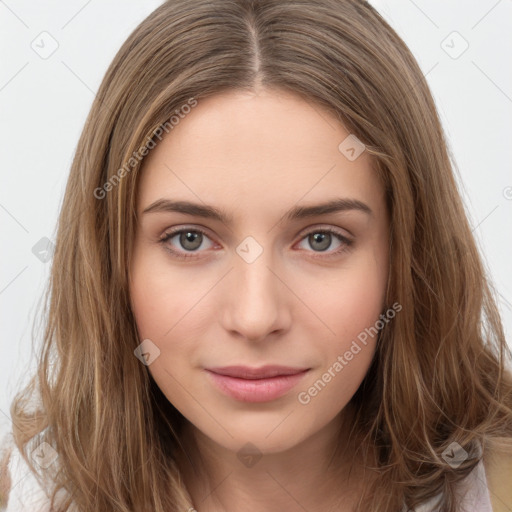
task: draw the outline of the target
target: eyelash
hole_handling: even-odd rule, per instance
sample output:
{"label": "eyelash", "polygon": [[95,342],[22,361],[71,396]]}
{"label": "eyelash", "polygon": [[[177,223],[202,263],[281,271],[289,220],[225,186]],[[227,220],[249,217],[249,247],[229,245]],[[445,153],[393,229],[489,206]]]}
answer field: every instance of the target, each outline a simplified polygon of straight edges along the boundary
{"label": "eyelash", "polygon": [[[324,256],[323,255],[317,256],[313,256],[313,258],[321,258],[323,259],[338,256],[338,255],[351,249],[353,241],[343,235],[336,230],[329,228],[317,229],[304,234],[300,240],[301,241],[312,234],[330,234],[336,236],[343,245],[337,250]],[[183,260],[197,257],[196,252],[188,254],[176,251],[167,246],[166,242],[178,234],[185,232],[197,232],[209,238],[208,234],[203,230],[199,228],[181,228],[167,233],[159,241],[164,247],[164,248],[174,256]],[[318,252],[318,254],[323,254],[323,252]]]}

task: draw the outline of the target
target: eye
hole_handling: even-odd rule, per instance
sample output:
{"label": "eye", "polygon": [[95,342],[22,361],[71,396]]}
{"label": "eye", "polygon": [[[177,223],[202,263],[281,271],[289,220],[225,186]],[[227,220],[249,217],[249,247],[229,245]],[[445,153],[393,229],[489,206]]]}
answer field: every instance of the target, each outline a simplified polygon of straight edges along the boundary
{"label": "eye", "polygon": [[[302,238],[301,243],[305,242],[314,249],[313,253],[320,253],[327,252],[326,256],[321,255],[318,257],[329,257],[337,255],[348,250],[352,246],[353,241],[349,239],[336,230],[330,228],[328,229],[318,229],[311,231]],[[340,244],[336,250],[332,251],[327,251],[332,242],[337,239]]]}
{"label": "eye", "polygon": [[[195,254],[187,254],[187,252],[198,252],[203,243],[205,237],[208,238],[206,232],[198,228],[190,229],[184,229],[174,230],[164,235],[163,239],[160,239],[160,243],[164,244],[165,248],[174,255],[183,259],[196,257]],[[177,238],[178,242],[185,252],[176,250],[170,247],[167,242],[174,238]]]}
{"label": "eye", "polygon": [[[206,232],[198,228],[180,228],[165,234],[159,241],[173,256],[184,259],[198,257],[195,253],[199,253],[205,239],[210,240]],[[335,256],[349,249],[353,242],[336,230],[330,228],[328,229],[317,229],[308,233],[301,238],[301,243],[306,242],[314,249],[312,252],[317,253],[326,253],[325,256],[321,254],[314,257],[328,257]],[[171,247],[170,241],[176,238],[182,249],[178,250]],[[326,251],[337,238],[339,245],[337,249],[333,251]]]}

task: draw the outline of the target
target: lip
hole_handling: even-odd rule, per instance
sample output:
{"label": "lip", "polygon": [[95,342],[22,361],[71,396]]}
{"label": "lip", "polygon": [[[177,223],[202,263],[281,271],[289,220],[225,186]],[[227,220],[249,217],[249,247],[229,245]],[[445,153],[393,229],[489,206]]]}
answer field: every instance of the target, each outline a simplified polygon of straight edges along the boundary
{"label": "lip", "polygon": [[258,368],[252,368],[244,366],[233,366],[218,368],[211,368],[205,369],[213,384],[223,393],[237,400],[245,402],[267,402],[283,396],[293,388],[304,376],[311,369],[307,368],[295,368],[273,365],[269,365]]}

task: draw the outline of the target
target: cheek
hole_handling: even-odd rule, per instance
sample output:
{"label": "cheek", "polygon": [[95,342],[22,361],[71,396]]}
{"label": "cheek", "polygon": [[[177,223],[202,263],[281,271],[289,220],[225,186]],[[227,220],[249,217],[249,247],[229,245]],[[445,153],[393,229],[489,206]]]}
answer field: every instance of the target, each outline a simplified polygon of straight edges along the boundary
{"label": "cheek", "polygon": [[175,337],[175,333],[195,314],[195,310],[200,308],[193,308],[194,304],[199,303],[202,295],[200,287],[194,284],[191,273],[170,265],[166,261],[164,253],[159,255],[160,251],[142,251],[134,257],[131,275],[130,290],[130,299],[139,334],[140,339],[150,338],[160,345],[168,337]]}
{"label": "cheek", "polygon": [[205,295],[205,291],[211,288],[215,283],[216,276],[205,275],[201,282],[205,282],[204,286],[197,283],[202,279],[190,271],[169,265],[164,257],[142,252],[133,261],[130,286],[130,299],[140,341],[148,339],[158,347],[159,355],[148,365],[148,370],[159,387],[169,400],[180,410],[187,411],[190,406],[190,392],[195,396],[201,396],[201,389],[192,389],[196,383],[190,381],[190,370],[198,366],[201,353],[201,344],[207,336],[206,331],[211,324],[212,304]]}
{"label": "cheek", "polygon": [[387,279],[386,266],[377,262],[370,252],[361,257],[353,260],[337,273],[329,276],[329,283],[319,287],[316,302],[318,306],[318,310],[324,312],[322,317],[330,328],[332,336],[337,342],[330,346],[336,346],[336,350],[341,350],[367,328],[374,325],[383,311]]}
{"label": "cheek", "polygon": [[314,398],[317,407],[325,407],[333,411],[340,409],[350,400],[364,378],[372,361],[379,331],[382,326],[380,317],[384,309],[385,290],[387,275],[384,270],[386,266],[379,266],[370,252],[365,256],[353,261],[334,276],[329,275],[329,285],[317,286],[317,294],[309,296],[309,300],[315,304],[325,325],[329,327],[329,332],[316,340],[317,349],[321,356],[321,366],[301,390],[305,393],[303,401],[299,395],[299,403],[305,404]]}
{"label": "cheek", "polygon": [[328,421],[345,407],[359,387],[367,373],[374,355],[380,325],[379,318],[383,311],[384,285],[380,271],[373,266],[362,265],[359,269],[353,268],[343,274],[343,278],[336,280],[329,289],[328,293],[318,294],[317,301],[323,314],[322,318],[329,327],[331,333],[316,339],[318,352],[321,356],[322,363],[298,391],[297,396],[298,403],[306,407],[305,411],[316,410],[317,421]]}
{"label": "cheek", "polygon": [[201,336],[197,329],[197,322],[192,321],[197,308],[190,307],[199,301],[197,287],[194,293],[194,287],[177,272],[169,273],[165,266],[153,264],[147,259],[139,265],[134,264],[130,289],[131,303],[139,337],[139,342],[148,339],[158,347],[159,354],[147,368],[153,378],[168,400],[181,410],[187,410],[189,395],[183,391],[187,376],[187,368],[193,358],[193,354],[198,340]]}

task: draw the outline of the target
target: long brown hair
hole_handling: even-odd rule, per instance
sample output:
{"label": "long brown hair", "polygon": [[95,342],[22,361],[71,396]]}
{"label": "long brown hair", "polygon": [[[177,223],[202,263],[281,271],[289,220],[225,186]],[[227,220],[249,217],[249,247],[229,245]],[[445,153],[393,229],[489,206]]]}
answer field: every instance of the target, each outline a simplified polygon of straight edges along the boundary
{"label": "long brown hair", "polygon": [[[356,412],[352,433],[364,440],[358,446],[377,478],[367,485],[357,509],[396,512],[405,504],[410,509],[441,492],[441,511],[456,512],[455,485],[477,465],[489,439],[512,436],[512,378],[506,364],[507,346],[493,290],[478,252],[454,177],[455,172],[433,99],[420,67],[402,40],[373,7],[363,0],[171,0],[162,4],[135,29],[116,55],[101,84],[77,146],[59,218],[56,245],[46,300],[47,319],[37,373],[11,404],[15,443],[38,478],[56,496],[59,490],[67,493],[58,510],[97,511],[185,511],[191,504],[175,459],[180,446],[181,414],[169,403],[133,352],[140,343],[130,305],[127,272],[136,225],[137,184],[143,155],[188,112],[202,99],[229,90],[253,91],[262,88],[289,91],[333,115],[365,145],[375,162],[376,176],[384,184],[391,221],[391,263],[386,302],[402,304],[402,312],[381,331],[373,364],[351,402]],[[43,471],[33,463],[29,453],[44,440],[58,452],[58,462]],[[470,455],[458,467],[448,464],[443,455],[454,441]],[[28,402],[37,394],[38,407],[33,411]]]}

